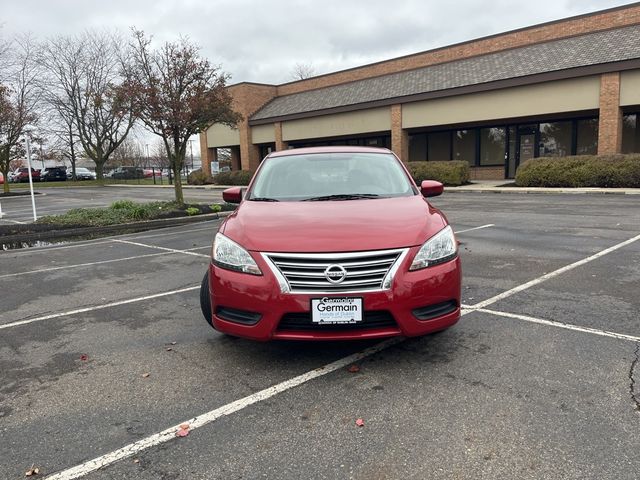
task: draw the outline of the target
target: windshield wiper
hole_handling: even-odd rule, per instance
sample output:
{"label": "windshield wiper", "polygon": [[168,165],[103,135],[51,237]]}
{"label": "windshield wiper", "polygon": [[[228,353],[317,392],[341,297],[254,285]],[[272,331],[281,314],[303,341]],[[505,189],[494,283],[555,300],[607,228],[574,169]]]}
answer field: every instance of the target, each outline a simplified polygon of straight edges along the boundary
{"label": "windshield wiper", "polygon": [[302,200],[303,201],[322,201],[343,200],[366,199],[375,198],[380,196],[378,194],[361,193],[357,194],[338,194],[322,196],[312,197]]}
{"label": "windshield wiper", "polygon": [[254,197],[247,199],[251,201],[272,202],[278,202],[280,201],[274,198],[264,197]]}

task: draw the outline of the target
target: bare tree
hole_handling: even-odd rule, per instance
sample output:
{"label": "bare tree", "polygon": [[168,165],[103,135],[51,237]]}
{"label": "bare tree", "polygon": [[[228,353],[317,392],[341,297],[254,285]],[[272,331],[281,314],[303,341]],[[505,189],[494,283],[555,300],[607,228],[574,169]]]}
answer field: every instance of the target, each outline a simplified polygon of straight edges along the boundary
{"label": "bare tree", "polygon": [[291,79],[295,81],[298,80],[303,80],[312,77],[316,74],[315,68],[312,63],[305,64],[303,63],[296,63],[290,73]]}
{"label": "bare tree", "polygon": [[[10,50],[2,63],[3,68],[2,75],[6,83],[0,86],[0,171],[7,180],[12,161],[24,154],[24,147],[21,141],[23,136],[32,132],[27,132],[27,127],[34,126],[37,120],[36,110],[39,100],[37,85],[38,73],[38,65],[35,57],[36,51],[36,45],[30,37],[24,36],[13,39]],[[4,181],[4,192],[9,192],[9,182]]]}
{"label": "bare tree", "polygon": [[241,117],[231,109],[231,98],[225,87],[228,76],[200,56],[198,47],[185,38],[173,43],[167,42],[160,48],[155,50],[150,47],[151,40],[141,31],[134,31],[131,45],[130,62],[123,62],[128,81],[127,95],[135,99],[136,113],[150,131],[162,139],[175,179],[174,185],[176,202],[183,204],[181,175],[189,139],[213,123],[221,123],[235,127]]}
{"label": "bare tree", "polygon": [[109,164],[111,166],[145,166],[145,157],[140,143],[128,136],[114,151],[110,159]]}
{"label": "bare tree", "polygon": [[134,124],[135,119],[132,113],[132,102],[121,87],[122,80],[119,67],[123,51],[122,42],[117,36],[103,32],[94,31],[73,37],[60,37],[46,41],[43,62],[51,80],[57,89],[55,96],[59,101],[58,107],[66,119],[71,119],[69,130],[74,130],[85,153],[96,165],[96,173],[99,180],[103,179],[103,168],[112,153],[124,140]]}

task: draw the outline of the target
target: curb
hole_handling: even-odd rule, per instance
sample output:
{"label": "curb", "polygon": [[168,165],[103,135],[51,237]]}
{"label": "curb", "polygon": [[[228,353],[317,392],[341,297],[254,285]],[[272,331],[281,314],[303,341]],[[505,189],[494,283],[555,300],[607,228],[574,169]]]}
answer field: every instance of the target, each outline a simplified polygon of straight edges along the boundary
{"label": "curb", "polygon": [[542,188],[538,189],[532,188],[481,188],[475,189],[471,188],[449,187],[445,187],[445,192],[450,193],[460,193],[513,194],[567,194],[576,195],[580,194],[603,195],[640,195],[640,189],[629,190],[607,189],[595,189],[591,190],[577,189],[570,189],[562,188],[554,189]]}
{"label": "curb", "polygon": [[218,213],[206,214],[189,217],[182,217],[167,219],[162,219],[95,227],[84,227],[55,230],[22,234],[9,235],[2,237],[2,243],[7,244],[37,241],[45,241],[89,235],[103,236],[105,234],[115,234],[124,232],[129,233],[133,233],[176,226],[185,225],[224,218],[233,212],[220,212]]}
{"label": "curb", "polygon": [[[145,185],[123,184],[105,184],[104,187],[119,188],[117,187],[126,188],[163,188],[167,189],[169,188],[173,189],[175,187],[172,185]],[[192,189],[199,190],[223,190],[234,186],[212,185],[183,185],[182,188],[184,190],[188,190]]]}

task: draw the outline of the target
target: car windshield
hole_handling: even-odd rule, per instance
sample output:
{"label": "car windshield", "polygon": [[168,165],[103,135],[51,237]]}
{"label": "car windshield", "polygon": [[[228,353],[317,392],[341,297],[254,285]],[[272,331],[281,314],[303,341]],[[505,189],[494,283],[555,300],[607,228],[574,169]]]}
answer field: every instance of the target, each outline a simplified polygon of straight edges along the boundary
{"label": "car windshield", "polygon": [[393,155],[385,153],[343,152],[333,153],[321,153],[293,155],[268,158],[260,169],[248,196],[248,200],[261,201],[301,201],[350,200],[389,197],[409,196],[417,193],[401,165]]}

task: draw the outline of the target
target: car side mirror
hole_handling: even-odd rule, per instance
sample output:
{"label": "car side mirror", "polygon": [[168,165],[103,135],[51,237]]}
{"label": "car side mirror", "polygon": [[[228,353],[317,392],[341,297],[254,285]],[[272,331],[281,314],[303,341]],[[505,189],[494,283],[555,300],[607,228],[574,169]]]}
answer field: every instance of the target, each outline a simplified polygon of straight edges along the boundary
{"label": "car side mirror", "polygon": [[222,196],[224,201],[228,203],[236,204],[242,202],[243,193],[243,189],[240,187],[232,187],[223,191]]}
{"label": "car side mirror", "polygon": [[441,195],[444,191],[444,187],[442,183],[436,181],[430,180],[423,180],[421,183],[421,194],[425,197],[433,197]]}

